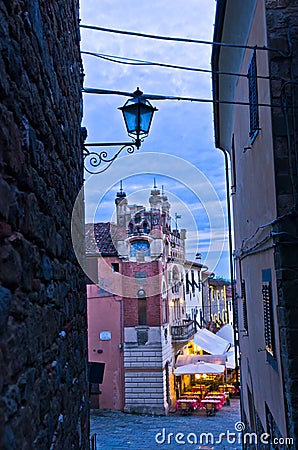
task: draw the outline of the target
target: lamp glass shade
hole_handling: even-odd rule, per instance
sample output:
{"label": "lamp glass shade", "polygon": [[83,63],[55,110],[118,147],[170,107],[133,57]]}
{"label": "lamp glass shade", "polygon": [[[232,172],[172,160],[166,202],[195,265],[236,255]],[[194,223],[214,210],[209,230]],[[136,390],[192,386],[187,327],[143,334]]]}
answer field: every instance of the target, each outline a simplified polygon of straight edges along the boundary
{"label": "lamp glass shade", "polygon": [[127,101],[123,107],[119,108],[122,111],[127,130],[129,135],[143,136],[148,134],[152,121],[153,115],[156,110],[147,100],[138,96],[134,98]]}

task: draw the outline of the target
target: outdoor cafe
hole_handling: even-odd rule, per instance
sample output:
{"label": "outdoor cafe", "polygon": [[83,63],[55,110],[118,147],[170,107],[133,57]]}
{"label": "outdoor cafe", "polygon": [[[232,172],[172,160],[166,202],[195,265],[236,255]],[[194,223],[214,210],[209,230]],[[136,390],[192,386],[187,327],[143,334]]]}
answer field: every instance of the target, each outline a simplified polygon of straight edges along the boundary
{"label": "outdoor cafe", "polygon": [[186,354],[178,355],[174,370],[176,390],[176,411],[189,414],[201,410],[205,410],[206,415],[213,415],[225,405],[230,405],[230,397],[235,393],[235,386],[227,381],[227,370],[233,368],[232,351],[229,352],[231,346],[228,341],[215,335],[207,330],[202,330],[195,336],[198,346],[211,354]]}
{"label": "outdoor cafe", "polygon": [[[204,409],[207,415],[214,415],[225,404],[229,401],[229,394],[227,390],[223,392],[224,389],[219,390],[219,387],[225,388],[223,381],[225,366],[220,364],[215,364],[203,362],[196,362],[198,363],[189,364],[176,368],[174,372],[175,377],[181,377],[179,380],[184,389],[176,402],[176,410],[182,413],[190,413],[200,409]],[[218,390],[212,390],[216,386]]]}
{"label": "outdoor cafe", "polygon": [[[176,410],[182,412],[189,413],[195,411],[200,408],[206,410],[206,414],[212,415],[226,403],[227,394],[219,391],[208,391],[223,375],[225,370],[225,366],[221,364],[216,364],[201,362],[201,361],[194,364],[188,364],[175,369],[174,374],[177,377],[183,377],[183,381],[184,390],[176,402]],[[199,382],[195,384],[194,379]],[[187,380],[184,380],[185,375]]]}

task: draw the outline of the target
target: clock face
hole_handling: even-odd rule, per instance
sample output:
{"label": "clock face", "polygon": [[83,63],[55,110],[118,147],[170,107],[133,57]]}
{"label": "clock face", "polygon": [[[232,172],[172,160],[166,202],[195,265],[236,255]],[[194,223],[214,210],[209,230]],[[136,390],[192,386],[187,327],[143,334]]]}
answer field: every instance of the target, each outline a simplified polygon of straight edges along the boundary
{"label": "clock face", "polygon": [[136,252],[139,251],[144,252],[144,256],[150,256],[150,243],[144,240],[139,240],[132,243],[131,242],[130,249],[130,255],[131,257],[135,257],[136,256]]}

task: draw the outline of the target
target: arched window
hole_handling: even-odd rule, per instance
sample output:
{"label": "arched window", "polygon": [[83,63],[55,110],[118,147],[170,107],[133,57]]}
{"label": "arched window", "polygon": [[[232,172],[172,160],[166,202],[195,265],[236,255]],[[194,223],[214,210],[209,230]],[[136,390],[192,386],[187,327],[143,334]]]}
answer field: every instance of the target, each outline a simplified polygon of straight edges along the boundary
{"label": "arched window", "polygon": [[142,289],[141,288],[138,292],[138,325],[147,325],[147,313],[146,296],[145,291]]}

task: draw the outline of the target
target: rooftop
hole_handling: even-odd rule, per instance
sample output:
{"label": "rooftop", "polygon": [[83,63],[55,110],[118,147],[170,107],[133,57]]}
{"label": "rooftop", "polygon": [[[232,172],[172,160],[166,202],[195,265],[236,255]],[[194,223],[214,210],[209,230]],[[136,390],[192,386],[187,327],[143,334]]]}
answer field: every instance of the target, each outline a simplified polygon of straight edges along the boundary
{"label": "rooftop", "polygon": [[117,251],[114,245],[112,236],[114,236],[116,231],[116,225],[110,222],[101,222],[97,223],[91,223],[85,224],[85,236],[86,254],[100,254],[103,256],[117,256]]}

